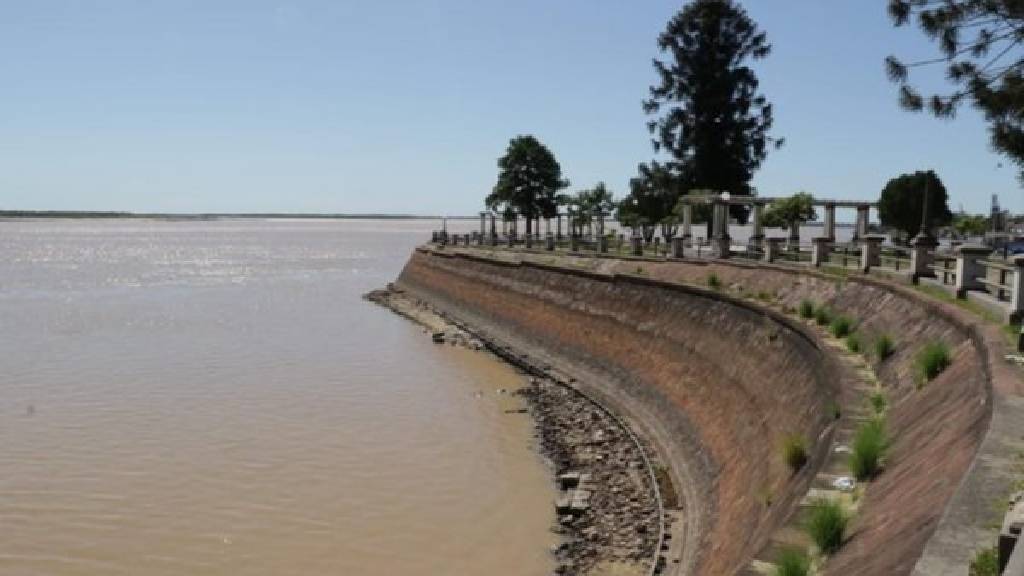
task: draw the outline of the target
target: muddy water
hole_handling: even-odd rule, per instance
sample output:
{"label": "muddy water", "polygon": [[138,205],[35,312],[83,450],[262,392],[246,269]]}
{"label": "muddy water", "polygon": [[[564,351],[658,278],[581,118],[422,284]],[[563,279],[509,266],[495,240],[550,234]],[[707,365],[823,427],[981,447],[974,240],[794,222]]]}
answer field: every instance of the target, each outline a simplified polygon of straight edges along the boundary
{"label": "muddy water", "polygon": [[520,403],[496,390],[519,385],[512,370],[479,353],[432,344],[416,326],[358,297],[396,277],[411,247],[426,237],[434,222],[165,222],[37,221],[0,224],[0,575],[113,575],[464,574],[531,575],[548,573],[552,490],[548,471],[530,448],[530,424],[523,415],[504,413]]}

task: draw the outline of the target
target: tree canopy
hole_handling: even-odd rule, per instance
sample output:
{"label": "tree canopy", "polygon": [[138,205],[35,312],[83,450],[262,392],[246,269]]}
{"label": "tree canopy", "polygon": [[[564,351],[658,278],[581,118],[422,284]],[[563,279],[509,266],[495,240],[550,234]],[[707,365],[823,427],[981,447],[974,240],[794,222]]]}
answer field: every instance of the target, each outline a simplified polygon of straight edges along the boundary
{"label": "tree canopy", "polygon": [[758,93],[758,78],[746,62],[766,57],[772,50],[766,36],[734,0],[694,0],[672,18],[658,40],[659,50],[668,57],[652,62],[661,82],[650,87],[650,98],[644,102],[644,112],[653,117],[648,123],[655,151],[666,151],[672,158],[666,165],[681,192],[699,188],[746,195],[751,193],[750,180],[766,156],[770,144],[781,145],[781,140],[773,140],[768,133],[772,125],[772,108],[765,97]]}
{"label": "tree canopy", "polygon": [[562,177],[561,167],[550,150],[532,135],[516,136],[511,140],[505,154],[498,161],[499,173],[498,180],[491,193],[486,199],[486,204],[489,209],[507,212],[514,210],[526,218],[526,233],[531,234],[532,220],[538,217],[553,217],[557,210],[558,191],[568,186],[569,182]]}
{"label": "tree canopy", "polygon": [[640,232],[646,240],[650,241],[657,226],[661,224],[663,235],[667,238],[674,236],[678,213],[674,210],[680,194],[677,181],[665,165],[652,160],[649,164],[641,163],[638,167],[638,175],[630,180],[630,194],[619,203],[618,210],[619,222]]}
{"label": "tree canopy", "polygon": [[878,212],[880,221],[883,225],[901,231],[909,238],[919,232],[922,219],[924,196],[926,189],[929,194],[929,222],[931,227],[947,225],[952,222],[953,216],[948,206],[948,198],[946,189],[934,171],[928,170],[902,175],[889,181],[882,191],[879,203]]}
{"label": "tree canopy", "polygon": [[604,182],[598,182],[594,188],[582,190],[571,196],[566,196],[564,201],[573,216],[576,229],[573,233],[582,233],[584,226],[592,226],[593,220],[599,213],[604,216],[611,216],[616,208],[616,203],[613,199],[613,195]]}
{"label": "tree canopy", "polygon": [[805,192],[799,192],[790,197],[777,200],[771,204],[765,212],[762,221],[764,226],[769,228],[786,227],[817,219],[817,214],[814,208],[812,195]]}
{"label": "tree canopy", "polygon": [[[888,12],[896,26],[904,26],[915,22],[928,38],[938,43],[940,57],[907,63],[892,55],[886,59],[888,76],[900,85],[900,103],[907,110],[918,111],[927,107],[937,117],[952,117],[964,100],[973,103],[984,115],[990,126],[991,141],[994,149],[1010,158],[1020,169],[1024,167],[1024,54],[1021,49],[1024,38],[1024,2],[1016,0],[889,0]],[[946,76],[953,86],[948,93],[923,96],[909,82],[910,69],[930,65],[943,65],[946,69]],[[1018,173],[1024,180],[1024,170]]]}

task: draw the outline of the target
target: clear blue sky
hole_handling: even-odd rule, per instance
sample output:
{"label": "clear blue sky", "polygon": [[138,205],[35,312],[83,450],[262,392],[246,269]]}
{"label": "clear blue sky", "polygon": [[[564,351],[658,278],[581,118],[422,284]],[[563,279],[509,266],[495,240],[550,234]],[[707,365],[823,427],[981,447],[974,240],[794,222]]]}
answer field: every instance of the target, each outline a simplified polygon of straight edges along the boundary
{"label": "clear blue sky", "polygon": [[[653,157],[640,104],[652,80],[656,36],[683,2],[602,0],[391,0],[385,1],[137,0],[16,2],[0,3],[0,208],[189,211],[475,213],[495,180],[497,159],[512,135],[534,133],[554,151],[574,189],[604,180],[621,196],[638,163]],[[806,190],[822,197],[875,199],[887,179],[904,171],[934,167],[947,184],[953,208],[987,212],[990,195],[998,192],[1005,207],[1024,212],[1024,197],[1011,164],[990,151],[985,126],[970,108],[950,123],[898,109],[895,88],[884,76],[883,58],[893,52],[913,60],[936,53],[917,30],[891,28],[883,0],[749,0],[744,4],[775,44],[771,57],[758,66],[764,92],[776,107],[775,135],[786,137],[787,146],[771,155],[754,181],[763,196]]]}

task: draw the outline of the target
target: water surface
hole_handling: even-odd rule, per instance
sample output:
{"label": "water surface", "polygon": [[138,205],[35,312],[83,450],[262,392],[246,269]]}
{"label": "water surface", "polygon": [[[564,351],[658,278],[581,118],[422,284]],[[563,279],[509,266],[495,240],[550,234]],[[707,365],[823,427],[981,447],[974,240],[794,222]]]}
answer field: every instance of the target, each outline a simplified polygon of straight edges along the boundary
{"label": "water surface", "polygon": [[360,299],[360,295],[395,278],[412,247],[427,237],[435,222],[326,221],[185,221],[0,221],[0,575],[67,575],[546,574],[552,567],[549,558],[552,489],[547,469],[530,449],[530,426],[525,416],[504,413],[519,403],[495,390],[519,385],[517,374],[483,354],[435,345],[414,325]]}

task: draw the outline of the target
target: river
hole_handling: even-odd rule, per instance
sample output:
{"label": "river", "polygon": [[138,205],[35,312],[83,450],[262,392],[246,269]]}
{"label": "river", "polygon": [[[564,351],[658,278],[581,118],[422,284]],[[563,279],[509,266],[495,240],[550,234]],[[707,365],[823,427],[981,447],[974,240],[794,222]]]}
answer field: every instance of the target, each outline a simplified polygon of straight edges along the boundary
{"label": "river", "polygon": [[535,575],[550,573],[554,490],[548,469],[533,450],[529,417],[505,412],[521,405],[516,398],[498,392],[521,384],[515,372],[482,353],[433,344],[417,326],[359,298],[395,278],[413,246],[429,237],[433,221],[256,221],[37,220],[0,222],[0,574],[9,575],[438,575],[460,574]]}

